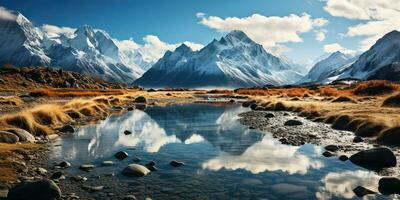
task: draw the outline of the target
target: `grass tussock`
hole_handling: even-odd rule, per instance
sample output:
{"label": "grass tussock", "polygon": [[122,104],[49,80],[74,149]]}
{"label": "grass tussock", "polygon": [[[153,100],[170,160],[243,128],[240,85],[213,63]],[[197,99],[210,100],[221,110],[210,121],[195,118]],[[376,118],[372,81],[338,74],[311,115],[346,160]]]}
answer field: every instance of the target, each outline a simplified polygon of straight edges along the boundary
{"label": "grass tussock", "polygon": [[394,95],[387,98],[383,101],[382,106],[385,107],[400,107],[400,93],[395,95]]}
{"label": "grass tussock", "polygon": [[30,93],[30,96],[37,97],[85,97],[96,96],[115,95],[124,95],[126,92],[122,90],[88,90],[68,89],[40,89],[42,90],[37,90]]}
{"label": "grass tussock", "polygon": [[346,102],[353,103],[357,103],[357,102],[354,98],[347,96],[340,96],[332,100],[332,102]]}
{"label": "grass tussock", "polygon": [[125,97],[97,97],[93,99],[76,99],[69,102],[64,105],[52,104],[40,105],[33,108],[16,113],[7,115],[0,118],[0,127],[5,128],[9,128],[14,127],[23,129],[37,136],[44,135],[48,135],[53,133],[55,129],[67,123],[74,121],[74,119],[82,118],[86,116],[97,117],[102,117],[107,115],[111,109],[111,107],[123,104],[125,101]]}
{"label": "grass tussock", "polygon": [[20,106],[24,104],[24,102],[18,97],[13,96],[9,97],[0,97],[0,105],[16,106]]}
{"label": "grass tussock", "polygon": [[371,81],[368,81],[361,83],[354,89],[353,93],[356,95],[372,96],[377,95],[389,94],[399,90],[399,86],[398,85],[388,81],[380,80],[375,80]]}

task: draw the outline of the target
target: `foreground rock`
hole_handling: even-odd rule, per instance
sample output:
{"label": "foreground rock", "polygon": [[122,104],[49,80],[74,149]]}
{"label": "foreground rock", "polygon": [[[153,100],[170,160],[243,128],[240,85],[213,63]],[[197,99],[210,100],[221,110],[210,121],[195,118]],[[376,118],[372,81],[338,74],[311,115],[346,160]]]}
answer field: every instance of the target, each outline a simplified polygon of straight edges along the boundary
{"label": "foreground rock", "polygon": [[391,150],[387,148],[375,148],[369,150],[361,151],[355,154],[350,157],[350,161],[354,163],[355,164],[368,169],[376,170],[384,168],[393,167],[395,167],[397,163],[396,157],[395,156]]}
{"label": "foreground rock", "polygon": [[150,172],[151,171],[144,166],[137,164],[130,164],[122,171],[122,175],[123,174],[127,176],[135,176],[140,177],[148,175]]}
{"label": "foreground rock", "polygon": [[14,129],[9,129],[6,131],[14,134],[18,137],[20,142],[26,142],[33,143],[35,142],[35,138],[32,134],[25,130],[17,128],[12,128]]}
{"label": "foreground rock", "polygon": [[379,186],[378,188],[380,193],[387,195],[392,194],[400,194],[400,179],[392,177],[384,177],[379,180]]}
{"label": "foreground rock", "polygon": [[8,143],[13,144],[18,142],[19,140],[18,136],[15,135],[15,134],[5,131],[0,131],[0,143]]}
{"label": "foreground rock", "polygon": [[41,180],[33,182],[23,182],[18,184],[9,191],[8,195],[8,199],[11,200],[53,200],[60,199],[61,197],[61,191],[59,187],[51,180],[43,179],[45,180]]}

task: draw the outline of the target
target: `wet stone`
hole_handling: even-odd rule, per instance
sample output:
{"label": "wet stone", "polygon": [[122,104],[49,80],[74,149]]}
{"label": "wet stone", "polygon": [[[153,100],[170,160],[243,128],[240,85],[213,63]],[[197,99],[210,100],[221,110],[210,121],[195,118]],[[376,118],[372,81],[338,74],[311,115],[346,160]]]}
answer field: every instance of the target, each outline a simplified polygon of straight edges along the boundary
{"label": "wet stone", "polygon": [[129,156],[127,152],[121,151],[118,152],[113,156],[120,160],[122,160],[128,157]]}
{"label": "wet stone", "polygon": [[370,190],[366,188],[361,186],[357,186],[357,187],[353,189],[353,191],[358,197],[362,197],[369,194],[374,194],[375,192]]}
{"label": "wet stone", "polygon": [[327,151],[325,151],[325,153],[324,151],[322,155],[325,157],[330,157],[334,156],[331,152]]}
{"label": "wet stone", "polygon": [[80,170],[88,172],[92,171],[95,167],[94,165],[86,164],[85,165],[81,165],[79,168]]}

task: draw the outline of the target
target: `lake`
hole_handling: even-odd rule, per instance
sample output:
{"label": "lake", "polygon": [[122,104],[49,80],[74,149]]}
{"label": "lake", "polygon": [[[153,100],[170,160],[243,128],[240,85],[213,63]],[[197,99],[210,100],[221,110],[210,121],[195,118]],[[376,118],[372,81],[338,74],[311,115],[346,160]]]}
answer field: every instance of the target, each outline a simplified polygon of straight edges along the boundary
{"label": "lake", "polygon": [[[149,107],[143,111],[137,109],[122,115],[112,116],[96,124],[81,128],[72,136],[62,138],[52,145],[50,162],[68,161],[73,165],[65,172],[88,177],[85,185],[101,185],[106,187],[102,192],[85,194],[96,199],[118,199],[127,194],[134,194],[139,200],[148,197],[154,199],[356,199],[353,189],[359,185],[377,191],[379,176],[374,173],[354,165],[349,161],[343,162],[334,157],[328,158],[322,157],[323,148],[315,145],[292,146],[282,144],[267,132],[261,132],[242,125],[238,122],[238,114],[250,110],[237,104],[216,105],[208,104],[186,104],[184,105],[171,105],[163,107]],[[120,173],[129,164],[134,163],[132,159],[135,156],[141,159],[140,164],[144,165],[150,161],[155,161],[158,170],[144,177],[126,177]],[[130,157],[121,161],[116,160],[112,155],[121,150],[128,152]],[[82,164],[93,164],[97,167],[91,172],[83,172],[77,168]],[[184,162],[185,166],[173,167],[168,164],[172,159]],[[102,166],[101,161],[111,160],[116,163],[112,166]],[[372,199],[384,199],[388,197],[377,195],[368,195]],[[131,135],[124,135],[125,130],[133,131]],[[112,172],[116,176],[110,176]]]}

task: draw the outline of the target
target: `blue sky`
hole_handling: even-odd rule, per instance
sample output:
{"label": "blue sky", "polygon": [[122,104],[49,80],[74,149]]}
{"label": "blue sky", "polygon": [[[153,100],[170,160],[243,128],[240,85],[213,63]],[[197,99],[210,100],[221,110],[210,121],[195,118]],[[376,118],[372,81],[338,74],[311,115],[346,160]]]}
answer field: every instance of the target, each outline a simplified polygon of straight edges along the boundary
{"label": "blue sky", "polygon": [[[76,28],[85,24],[107,31],[114,38],[121,40],[132,38],[136,43],[143,44],[143,37],[150,35],[156,36],[165,43],[172,44],[188,41],[205,45],[215,38],[219,38],[231,29],[241,29],[257,42],[263,44],[265,48],[276,54],[283,54],[296,61],[312,60],[327,52],[340,50],[352,53],[365,50],[378,38],[391,29],[399,29],[400,23],[388,18],[398,17],[400,6],[398,0],[365,0],[361,2],[356,0],[95,0],[37,0],[33,1],[19,0],[0,0],[0,6],[13,10],[19,11],[39,27],[45,24]],[[295,20],[301,20],[289,26],[285,24],[271,28],[270,24],[279,23],[289,23]],[[372,23],[383,20],[390,22],[380,26]],[[382,11],[370,14],[372,9]],[[390,5],[395,8],[388,11]],[[317,41],[317,32],[321,36]],[[229,20],[230,16],[236,18]]]}

